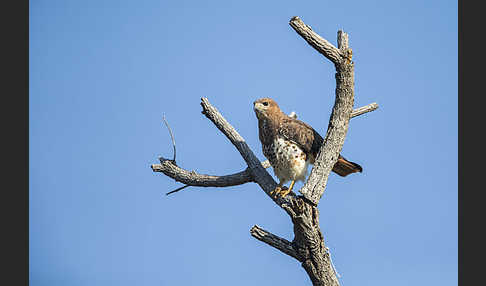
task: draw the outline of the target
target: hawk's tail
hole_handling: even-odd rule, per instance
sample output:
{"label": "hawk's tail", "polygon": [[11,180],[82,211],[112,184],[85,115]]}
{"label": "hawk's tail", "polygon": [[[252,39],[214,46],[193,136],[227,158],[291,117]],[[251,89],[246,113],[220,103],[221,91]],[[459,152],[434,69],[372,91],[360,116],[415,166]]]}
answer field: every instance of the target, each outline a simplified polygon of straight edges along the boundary
{"label": "hawk's tail", "polygon": [[362,172],[362,167],[358,164],[347,160],[343,157],[340,154],[339,157],[335,165],[334,166],[332,171],[343,177],[348,175],[349,174],[357,172]]}

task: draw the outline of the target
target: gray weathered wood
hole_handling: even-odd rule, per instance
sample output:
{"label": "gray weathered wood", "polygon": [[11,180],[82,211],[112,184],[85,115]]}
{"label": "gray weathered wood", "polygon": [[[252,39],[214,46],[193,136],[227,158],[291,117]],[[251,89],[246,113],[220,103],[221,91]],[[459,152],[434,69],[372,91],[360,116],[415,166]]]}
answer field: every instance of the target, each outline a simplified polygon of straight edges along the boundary
{"label": "gray weathered wood", "polygon": [[[338,43],[340,43],[340,49],[342,57],[340,61],[335,61],[335,66],[337,71],[335,75],[336,81],[335,102],[331,114],[331,116],[326,134],[324,138],[324,142],[320,149],[314,165],[306,182],[300,191],[308,200],[317,205],[324,192],[330,172],[335,164],[342,149],[349,124],[349,120],[353,109],[354,101],[354,63],[349,59],[350,54],[348,44],[348,35],[340,30],[338,33]],[[325,55],[326,50],[318,50]],[[302,26],[304,30],[308,26]],[[317,49],[320,47],[312,46]]]}
{"label": "gray weathered wood", "polygon": [[307,25],[297,16],[296,16],[291,19],[289,23],[292,28],[313,47],[320,53],[330,60],[335,64],[337,64],[341,61],[344,56],[341,51],[325,39],[313,31],[311,27]]}
{"label": "gray weathered wood", "polygon": [[[207,187],[225,187],[239,185],[255,181],[248,168],[240,172],[228,175],[218,176],[212,175],[200,174],[194,171],[190,171],[183,169],[176,165],[174,161],[164,158],[158,158],[162,162],[159,164],[152,164],[151,167],[154,172],[160,172],[177,181],[190,186]],[[270,167],[270,163],[267,160],[261,163],[264,168]]]}
{"label": "gray weathered wood", "polygon": [[301,261],[301,259],[298,254],[293,247],[291,242],[285,239],[271,233],[267,231],[256,225],[254,225],[250,230],[251,235],[257,239],[268,244],[273,247],[294,258]]}
{"label": "gray weathered wood", "polygon": [[319,212],[317,207],[301,197],[297,197],[297,199],[291,201],[290,205],[285,205],[284,208],[287,208],[287,212],[290,216],[294,227],[294,239],[292,243],[294,250],[296,251],[302,266],[311,280],[313,285],[328,286],[338,286],[339,282],[333,267],[330,255],[325,245],[324,238],[320,229],[319,220]]}
{"label": "gray weathered wood", "polygon": [[378,104],[376,103],[372,103],[370,104],[353,110],[350,117],[353,118],[358,116],[375,110],[378,108]]}
{"label": "gray weathered wood", "polygon": [[201,105],[203,109],[202,113],[210,120],[214,123],[217,128],[227,137],[240,153],[242,157],[248,165],[248,169],[254,180],[270,198],[280,206],[287,200],[284,198],[277,198],[272,196],[271,193],[275,188],[277,184],[273,178],[265,169],[241,136],[228,122],[215,107],[210,104],[207,98],[201,98]]}

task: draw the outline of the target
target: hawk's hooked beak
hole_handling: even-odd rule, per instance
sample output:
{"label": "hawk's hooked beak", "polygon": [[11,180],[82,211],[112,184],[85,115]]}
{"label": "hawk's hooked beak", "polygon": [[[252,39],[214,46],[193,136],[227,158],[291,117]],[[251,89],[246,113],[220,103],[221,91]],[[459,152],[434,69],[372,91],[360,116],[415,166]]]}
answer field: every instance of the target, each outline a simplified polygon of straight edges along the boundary
{"label": "hawk's hooked beak", "polygon": [[259,102],[254,101],[256,102],[252,103],[254,104],[254,111],[256,112],[258,112],[256,111],[261,112],[263,108],[263,104]]}
{"label": "hawk's hooked beak", "polygon": [[263,104],[259,102],[254,101],[256,102],[252,103],[254,104],[254,107],[253,108],[255,113],[257,117],[258,118],[260,119],[261,118],[263,114],[262,115],[263,111]]}

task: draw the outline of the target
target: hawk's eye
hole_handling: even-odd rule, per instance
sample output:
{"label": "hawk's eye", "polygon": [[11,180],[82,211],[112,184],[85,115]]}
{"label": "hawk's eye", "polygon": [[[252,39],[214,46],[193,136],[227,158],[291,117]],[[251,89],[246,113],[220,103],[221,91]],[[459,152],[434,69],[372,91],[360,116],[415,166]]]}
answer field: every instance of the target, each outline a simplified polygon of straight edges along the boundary
{"label": "hawk's eye", "polygon": [[264,106],[268,106],[268,101],[267,103],[266,101],[262,103]]}

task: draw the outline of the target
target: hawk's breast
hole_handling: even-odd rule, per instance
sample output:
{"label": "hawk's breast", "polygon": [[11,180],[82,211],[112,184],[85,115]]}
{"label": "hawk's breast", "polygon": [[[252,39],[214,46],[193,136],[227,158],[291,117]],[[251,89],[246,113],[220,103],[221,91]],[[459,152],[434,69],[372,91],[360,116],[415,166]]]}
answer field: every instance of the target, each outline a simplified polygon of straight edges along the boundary
{"label": "hawk's breast", "polygon": [[274,170],[274,172],[281,182],[284,183],[290,180],[305,180],[307,173],[308,163],[306,153],[297,145],[281,137],[277,136],[271,144],[265,145],[263,147],[263,152],[265,156],[270,162]]}

